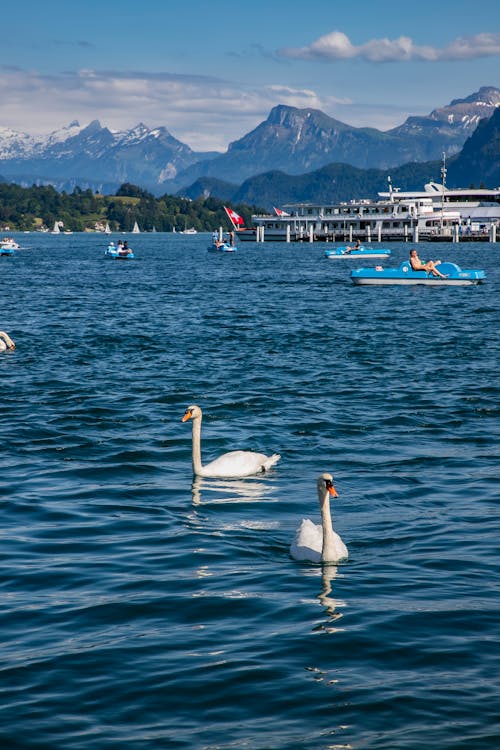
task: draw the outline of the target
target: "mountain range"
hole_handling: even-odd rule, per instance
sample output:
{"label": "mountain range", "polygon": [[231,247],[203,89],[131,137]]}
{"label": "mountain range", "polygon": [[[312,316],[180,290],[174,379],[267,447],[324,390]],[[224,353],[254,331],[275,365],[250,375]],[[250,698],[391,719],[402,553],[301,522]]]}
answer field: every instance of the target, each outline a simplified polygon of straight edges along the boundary
{"label": "mountain range", "polygon": [[[201,178],[184,191],[191,200],[209,195],[237,204],[256,205],[269,209],[289,203],[328,203],[334,201],[347,201],[353,198],[375,199],[380,191],[387,188],[388,169],[362,169],[343,163],[331,163],[319,169],[299,175],[292,175],[276,170],[263,173],[247,179],[240,185],[233,185],[209,178]],[[461,152],[447,160],[447,188],[467,187],[472,183],[478,187],[482,184],[492,187],[500,186],[500,108],[488,119],[483,119],[465,143]],[[441,181],[442,159],[424,162],[412,162],[390,169],[392,185],[402,190],[421,190],[429,180]]]}
{"label": "mountain range", "polygon": [[0,172],[3,178],[27,186],[34,184],[53,184],[57,189],[70,191],[76,186],[106,192],[113,192],[125,181],[149,188],[167,183],[175,177],[177,172],[201,160],[215,157],[217,152],[204,152],[196,153],[188,146],[173,137],[165,127],[150,129],[141,123],[129,131],[111,131],[95,120],[83,128],[77,121],[47,136],[32,136],[0,127]]}
{"label": "mountain range", "polygon": [[227,152],[210,160],[195,164],[177,176],[176,183],[190,184],[195,179],[208,176],[239,183],[251,176],[270,170],[282,170],[290,174],[301,174],[321,167],[333,162],[345,163],[363,169],[378,168],[385,169],[413,161],[422,162],[441,158],[443,152],[449,156],[458,153],[481,119],[491,116],[500,103],[500,90],[492,87],[482,87],[478,92],[462,100],[455,100],[445,107],[433,111],[426,117],[410,117],[403,125],[385,132],[370,128],[354,128],[313,109],[298,109],[281,105],[273,108],[265,122],[239,140],[230,144]]}
{"label": "mountain range", "polygon": [[[481,120],[489,119],[500,106],[500,89],[486,85],[467,98],[455,100],[423,117],[410,117],[400,126],[388,131],[350,126],[314,109],[300,109],[283,105],[274,107],[265,121],[240,139],[229,144],[225,153],[195,151],[172,136],[164,126],[150,129],[141,123],[129,131],[112,131],[95,120],[83,128],[77,121],[47,136],[32,136],[0,127],[0,175],[3,180],[25,185],[52,184],[56,189],[70,191],[76,186],[112,194],[123,182],[131,182],[157,195],[178,192],[188,196],[194,184],[205,193],[225,198],[238,190],[243,194],[250,189],[246,182],[268,172],[297,176],[323,169],[339,171],[339,164],[359,170],[390,170],[410,162],[424,162],[440,159],[443,152],[450,157],[458,154]],[[366,178],[359,174],[361,183]]]}

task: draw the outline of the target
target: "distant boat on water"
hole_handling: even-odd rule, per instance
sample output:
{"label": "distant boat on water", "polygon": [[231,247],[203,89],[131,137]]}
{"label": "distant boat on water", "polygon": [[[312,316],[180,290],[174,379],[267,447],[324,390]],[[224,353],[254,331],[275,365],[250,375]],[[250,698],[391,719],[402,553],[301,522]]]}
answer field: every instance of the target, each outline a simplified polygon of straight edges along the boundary
{"label": "distant boat on water", "polygon": [[192,228],[182,230],[180,233],[181,234],[197,234],[197,230],[193,227],[190,227]]}
{"label": "distant boat on water", "polygon": [[72,234],[74,233],[70,230],[64,230],[64,223],[61,221],[55,221],[53,229],[51,232],[53,234],[60,234],[62,228],[64,234]]}
{"label": "distant boat on water", "polygon": [[111,234],[111,230],[109,224],[110,223],[106,223],[104,231],[105,234]]}
{"label": "distant boat on water", "polygon": [[134,226],[132,230],[132,233],[140,233],[139,225],[138,225],[137,221],[135,221]]}
{"label": "distant boat on water", "polygon": [[0,242],[0,249],[2,250],[6,249],[7,250],[13,250],[20,249],[20,245],[11,237],[4,237]]}

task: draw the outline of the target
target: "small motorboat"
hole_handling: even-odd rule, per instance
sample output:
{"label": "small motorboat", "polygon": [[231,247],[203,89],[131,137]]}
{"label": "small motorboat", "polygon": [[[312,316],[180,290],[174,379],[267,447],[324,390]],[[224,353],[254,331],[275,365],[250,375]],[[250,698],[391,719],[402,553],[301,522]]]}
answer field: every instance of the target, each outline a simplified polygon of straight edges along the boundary
{"label": "small motorboat", "polygon": [[369,268],[353,269],[350,274],[352,282],[356,285],[410,285],[421,284],[435,286],[459,286],[476,285],[484,282],[486,275],[484,270],[463,270],[457,264],[450,262],[443,262],[439,264],[439,270],[446,278],[436,277],[425,271],[414,271],[408,261],[404,261],[398,268],[384,268],[380,266]]}
{"label": "small motorboat", "polygon": [[362,257],[365,258],[383,259],[389,257],[391,253],[391,249],[377,249],[361,246],[357,248],[346,246],[341,246],[339,247],[325,250],[325,257],[332,259],[357,259]]}
{"label": "small motorboat", "polygon": [[224,242],[216,242],[211,244],[208,248],[208,252],[212,252],[216,253],[221,252],[233,252],[237,251],[237,247],[228,244]]}
{"label": "small motorboat", "polygon": [[110,243],[105,251],[105,255],[111,257],[118,259],[132,259],[135,257],[134,253],[130,248],[120,245],[116,246],[114,243]]}

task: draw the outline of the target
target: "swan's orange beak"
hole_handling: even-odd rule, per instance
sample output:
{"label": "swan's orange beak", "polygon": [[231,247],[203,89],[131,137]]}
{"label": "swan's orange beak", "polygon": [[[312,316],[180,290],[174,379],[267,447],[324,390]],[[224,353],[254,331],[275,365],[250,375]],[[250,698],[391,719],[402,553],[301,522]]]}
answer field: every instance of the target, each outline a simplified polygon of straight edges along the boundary
{"label": "swan's orange beak", "polygon": [[331,497],[338,497],[338,494],[335,488],[331,482],[327,485],[327,489]]}
{"label": "swan's orange beak", "polygon": [[186,411],[183,416],[182,418],[182,422],[186,422],[188,420],[192,417],[192,413],[190,411]]}

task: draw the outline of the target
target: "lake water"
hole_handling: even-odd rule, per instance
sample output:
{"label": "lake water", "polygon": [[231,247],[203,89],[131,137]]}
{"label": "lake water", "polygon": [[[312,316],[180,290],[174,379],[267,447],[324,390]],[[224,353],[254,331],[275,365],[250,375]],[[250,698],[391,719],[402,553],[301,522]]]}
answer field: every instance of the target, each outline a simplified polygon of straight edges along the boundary
{"label": "lake water", "polygon": [[[0,483],[2,513],[0,747],[6,750],[333,750],[343,748],[358,750],[496,750],[500,747],[498,601],[498,480],[499,244],[419,245],[420,257],[453,259],[465,268],[485,268],[488,283],[470,288],[354,287],[349,280],[349,263],[324,259],[324,245],[245,244],[233,255],[206,253],[210,236],[141,235],[128,237],[137,259],[124,262],[104,258],[104,235],[17,235],[32,248],[0,260],[2,282],[0,327],[15,339],[16,350],[0,355],[2,389]],[[319,520],[315,478],[324,471],[333,472],[339,497],[333,504],[334,525],[349,549],[349,560],[334,567],[295,562],[288,553],[296,527],[304,516]],[[190,423],[180,423],[187,404],[203,407],[203,461],[237,447],[282,454],[271,473],[246,480],[192,480]],[[393,266],[408,256],[409,245],[393,245]]]}

